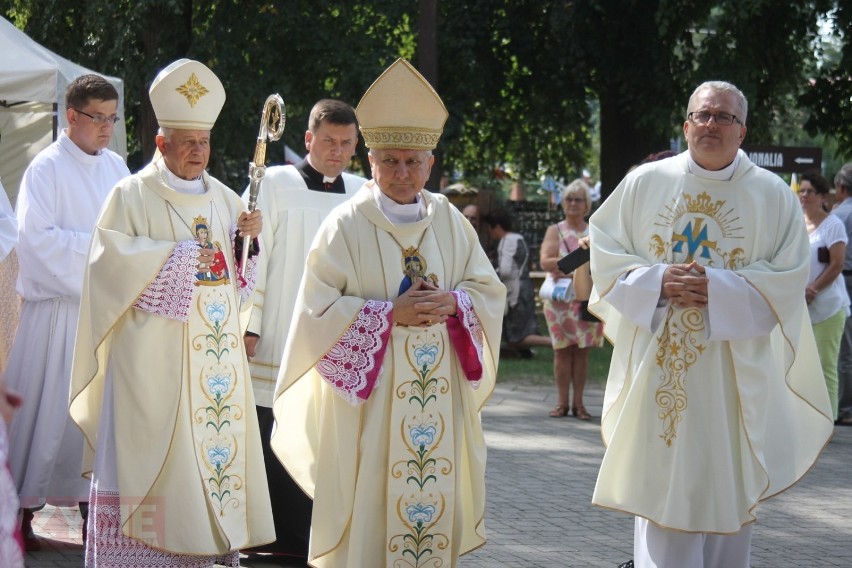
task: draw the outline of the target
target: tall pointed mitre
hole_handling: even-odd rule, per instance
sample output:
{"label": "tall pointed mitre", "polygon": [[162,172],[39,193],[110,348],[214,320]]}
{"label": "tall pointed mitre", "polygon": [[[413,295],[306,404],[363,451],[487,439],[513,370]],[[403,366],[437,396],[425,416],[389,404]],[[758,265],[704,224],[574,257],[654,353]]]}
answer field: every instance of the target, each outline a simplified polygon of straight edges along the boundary
{"label": "tall pointed mitre", "polygon": [[439,96],[424,77],[406,60],[398,59],[383,72],[364,94],[356,109],[359,126],[367,147],[377,149],[392,149],[430,150],[436,147],[449,114]]}
{"label": "tall pointed mitre", "polygon": [[149,96],[160,127],[189,130],[211,130],[225,102],[225,90],[220,80],[208,67],[197,61],[186,59],[179,59],[160,71],[149,89]]}

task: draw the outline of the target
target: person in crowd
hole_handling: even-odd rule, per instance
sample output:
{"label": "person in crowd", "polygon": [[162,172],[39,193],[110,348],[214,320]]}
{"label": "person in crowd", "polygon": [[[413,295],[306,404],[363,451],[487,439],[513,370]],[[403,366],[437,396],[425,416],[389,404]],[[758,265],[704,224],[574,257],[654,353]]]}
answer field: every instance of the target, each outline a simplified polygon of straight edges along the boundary
{"label": "person in crowd", "polygon": [[513,219],[506,209],[496,209],[482,219],[488,224],[490,239],[497,244],[497,273],[507,290],[506,312],[503,319],[502,337],[508,348],[518,350],[522,357],[532,357],[531,346],[548,346],[552,343],[549,337],[540,335],[535,312],[535,292],[530,276],[529,264],[530,258],[529,249],[522,235],[513,231]]}
{"label": "person in crowd", "polygon": [[[599,322],[582,319],[582,303],[572,296],[563,300],[543,299],[544,313],[548,325],[554,353],[553,367],[558,396],[557,406],[548,413],[552,417],[565,417],[569,413],[582,420],[590,420],[591,416],[584,406],[584,388],[588,378],[589,348],[603,346],[602,326]],[[578,241],[589,233],[586,217],[590,212],[592,204],[588,185],[581,179],[576,179],[567,185],[561,196],[561,203],[565,219],[547,228],[540,249],[540,262],[542,269],[548,272],[553,279],[566,278],[571,276],[560,272],[556,262],[570,252],[578,248]]]}
{"label": "person in crowd", "polygon": [[810,273],[805,292],[806,301],[833,412],[833,418],[837,420],[838,370],[838,356],[845,322],[849,314],[849,299],[842,276],[848,238],[843,222],[837,217],[828,213],[825,201],[831,189],[828,181],[816,171],[802,173],[798,192],[810,243]]}
{"label": "person in crowd", "polygon": [[495,387],[505,289],[478,243],[474,228],[444,196],[424,190],[434,161],[433,152],[448,114],[438,95],[408,61],[396,60],[368,89],[355,111],[368,149],[372,177],[354,197],[331,212],[321,227],[309,253],[282,362],[273,405],[276,424],[271,446],[292,476],[314,500],[309,559],[311,566],[330,568],[404,565],[413,554],[420,565],[456,566],[458,557],[484,544],[485,495],[484,490],[485,445],[479,411]]}
{"label": "person in crowd", "polygon": [[[835,424],[845,426],[852,426],[852,317],[847,317],[842,335],[838,361],[838,412]],[[836,206],[831,212],[842,221],[848,238],[852,236],[852,163],[846,163],[836,175],[834,180],[836,195]],[[843,266],[842,274],[848,295],[852,299],[852,247],[847,246]]]}
{"label": "person in crowd", "polygon": [[[139,172],[122,180],[108,197],[94,231],[83,288],[72,373],[70,415],[86,436],[83,472],[92,478],[86,566],[239,566],[239,549],[271,542],[274,533],[259,433],[239,316],[240,302],[251,294],[256,266],[255,241],[246,267],[239,266],[244,238],[259,236],[262,226],[260,209],[249,214],[236,193],[205,172],[211,149],[211,131],[225,100],[224,88],[214,73],[201,63],[183,58],[162,69],[148,91],[159,126],[156,158]],[[201,246],[196,237],[204,226],[208,241],[221,243],[231,278],[204,278],[215,258],[215,249]]]}
{"label": "person in crowd", "polygon": [[480,222],[480,218],[479,209],[476,204],[469,204],[462,209],[462,213],[466,219],[470,222],[474,229],[477,233],[479,232]]}
{"label": "person in crowd", "polygon": [[811,468],[832,434],[831,410],[804,301],[809,259],[807,233],[796,197],[779,177],[754,165],[739,148],[746,134],[747,102],[741,91],[729,83],[717,81],[700,84],[689,98],[683,131],[689,149],[676,157],[646,164],[630,172],[591,218],[591,268],[595,286],[589,308],[605,321],[607,334],[614,339],[614,350],[604,398],[602,433],[606,446],[593,497],[594,505],[635,515],[634,558],[636,568],[747,568],[750,564],[750,543],[758,503],[790,487]]}
{"label": "person in crowd", "polygon": [[107,148],[118,120],[118,92],[105,78],[88,73],[72,81],[67,88],[65,97],[67,126],[54,142],[36,156],[25,171],[17,200],[18,241],[16,250],[19,266],[17,290],[23,300],[18,328],[5,370],[8,387],[22,396],[23,404],[11,424],[9,460],[23,511],[22,529],[28,550],[39,550],[40,544],[32,529],[33,512],[48,504],[66,507],[79,506],[85,525],[89,483],[80,476],[83,436],[68,417],[67,408],[70,383],[70,368],[88,248],[97,216],[109,192],[129,171],[122,158]]}
{"label": "person in crowd", "polygon": [[[258,207],[265,212],[265,223],[259,239],[263,253],[258,260],[258,273],[251,316],[245,339],[264,451],[264,457],[278,541],[264,546],[254,552],[270,552],[307,558],[312,502],[293,481],[269,447],[269,440],[273,430],[272,397],[308,251],[320,224],[332,209],[353,195],[366,182],[364,178],[344,172],[355,152],[358,140],[357,119],[351,106],[339,100],[323,99],[316,103],[310,113],[305,137],[306,159],[295,165],[275,166],[268,169],[257,198]],[[248,200],[248,190],[242,198]]]}

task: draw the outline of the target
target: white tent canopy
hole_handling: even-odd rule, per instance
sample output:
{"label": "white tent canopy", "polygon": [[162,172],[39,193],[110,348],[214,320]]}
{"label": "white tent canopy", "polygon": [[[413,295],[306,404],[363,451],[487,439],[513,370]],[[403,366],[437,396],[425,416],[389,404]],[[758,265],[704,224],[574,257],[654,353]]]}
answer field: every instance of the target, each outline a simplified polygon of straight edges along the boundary
{"label": "white tent canopy", "polygon": [[[0,17],[0,180],[14,205],[20,182],[26,168],[37,153],[50,144],[67,124],[65,108],[65,92],[69,83],[81,75],[94,72],[61,57],[35,42],[6,19]],[[110,148],[126,158],[126,132],[124,122],[120,121],[116,124]],[[124,102],[124,85],[121,79],[103,75],[119,92],[118,114],[123,116]]]}

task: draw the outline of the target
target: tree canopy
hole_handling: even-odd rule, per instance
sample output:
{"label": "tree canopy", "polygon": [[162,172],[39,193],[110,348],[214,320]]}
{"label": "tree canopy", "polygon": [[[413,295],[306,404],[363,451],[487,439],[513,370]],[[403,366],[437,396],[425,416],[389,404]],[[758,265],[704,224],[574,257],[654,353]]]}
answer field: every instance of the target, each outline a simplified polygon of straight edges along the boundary
{"label": "tree canopy", "polygon": [[[852,0],[817,0],[783,4],[766,0],[456,0],[363,0],[213,1],[182,0],[7,0],[0,11],[41,44],[79,63],[125,79],[129,164],[135,171],[151,157],[156,124],[146,92],[157,71],[180,56],[198,59],[212,68],[226,87],[228,99],[213,134],[212,172],[238,190],[246,185],[246,174],[258,129],[261,106],[269,93],[281,93],[288,113],[284,142],[302,152],[308,111],[317,99],[333,96],[355,105],[371,82],[397,57],[434,62],[438,75],[432,78],[450,113],[440,147],[445,169],[472,178],[489,178],[498,167],[524,180],[546,175],[568,180],[599,160],[591,154],[597,111],[600,118],[600,174],[606,194],[611,191],[630,166],[652,152],[665,149],[680,136],[688,95],[704,79],[725,79],[737,84],[750,99],[748,142],[771,143],[777,127],[798,117],[796,106],[808,110],[807,131],[835,137],[842,152],[852,153],[851,50],[846,42],[852,23]],[[421,10],[438,5],[434,24],[437,52],[420,40]],[[836,30],[835,52],[820,43],[820,27]]]}

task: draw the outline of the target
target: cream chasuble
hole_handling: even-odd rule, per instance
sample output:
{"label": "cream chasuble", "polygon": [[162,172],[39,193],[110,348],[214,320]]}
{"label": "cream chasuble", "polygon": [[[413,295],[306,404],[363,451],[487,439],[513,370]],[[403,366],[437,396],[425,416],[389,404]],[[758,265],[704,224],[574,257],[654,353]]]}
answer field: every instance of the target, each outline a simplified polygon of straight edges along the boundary
{"label": "cream chasuble", "polygon": [[[383,214],[370,191],[363,190],[333,211],[321,228],[309,255],[273,404],[277,425],[271,445],[296,481],[315,499],[309,561],[316,567],[377,566],[455,566],[458,556],[483,544],[485,443],[478,413],[494,387],[505,290],[480,247],[471,226],[444,197],[422,192],[427,212],[423,220],[394,226]],[[390,300],[396,298],[405,270],[417,270],[459,299],[459,320],[451,329],[451,322],[425,327],[390,326]],[[471,339],[472,357],[483,365],[480,381],[470,382],[465,375],[471,352],[459,353],[455,330]]]}
{"label": "cream chasuble", "polygon": [[[595,290],[590,308],[605,319],[607,335],[615,347],[608,378],[602,420],[602,436],[607,446],[592,503],[643,517],[662,527],[692,532],[733,533],[754,520],[756,503],[788,488],[809,470],[833,432],[827,396],[804,303],[808,264],[808,241],[798,200],[779,177],[754,166],[742,152],[731,180],[710,180],[688,173],[687,154],[634,169],[591,218],[592,268]],[[662,303],[651,330],[630,320],[605,300],[617,282],[633,270],[695,260],[705,267],[708,275],[709,309],[682,308]],[[764,313],[773,318],[762,334],[747,332]],[[660,297],[659,279],[644,292],[652,309]],[[756,291],[760,306],[750,309],[750,290]],[[719,316],[726,311],[728,324]]]}
{"label": "cream chasuble", "polygon": [[[168,188],[154,164],[124,180],[108,199],[95,229],[84,289],[72,378],[71,414],[88,439],[83,469],[90,474],[102,404],[113,404],[116,471],[124,534],[158,549],[181,554],[218,554],[268,542],[274,538],[264,469],[248,464],[262,464],[259,435],[239,319],[239,301],[232,238],[236,219],[243,206],[239,197],[213,178],[202,176],[207,190],[203,195],[182,194]],[[196,255],[191,249],[200,246],[217,250],[209,270],[195,274]],[[103,401],[105,372],[111,377],[114,399]],[[174,277],[188,270],[190,277],[183,280]]]}

